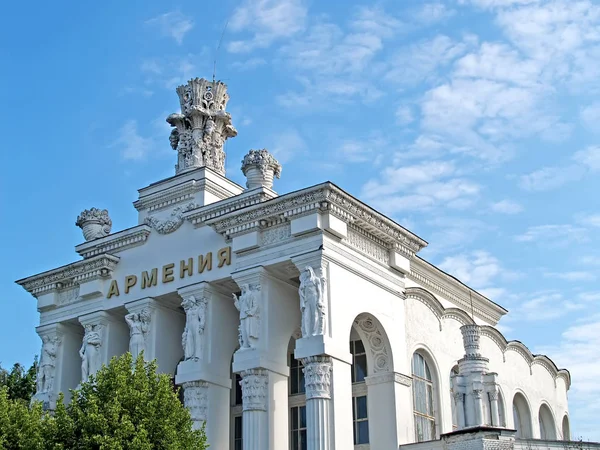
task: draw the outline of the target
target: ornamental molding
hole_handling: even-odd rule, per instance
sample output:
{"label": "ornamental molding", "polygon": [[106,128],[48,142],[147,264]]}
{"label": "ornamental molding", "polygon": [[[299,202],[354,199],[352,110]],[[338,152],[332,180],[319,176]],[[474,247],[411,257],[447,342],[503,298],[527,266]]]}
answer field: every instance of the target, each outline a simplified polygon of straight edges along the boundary
{"label": "ornamental molding", "polygon": [[390,372],[392,368],[392,363],[387,339],[380,329],[380,325],[378,321],[370,315],[366,314],[360,314],[354,322],[355,328],[361,337],[361,339],[365,344],[371,355],[373,373]]}
{"label": "ornamental molding", "polygon": [[80,285],[72,283],[72,284],[57,291],[57,304],[60,306],[73,303],[78,300],[80,291]]}
{"label": "ornamental molding", "polygon": [[242,378],[240,382],[242,389],[242,393],[243,411],[267,411],[267,398],[268,376],[268,370],[261,368],[255,368],[240,372]]}
{"label": "ornamental molding", "polygon": [[194,200],[196,194],[201,191],[205,191],[210,193],[221,199],[225,199],[230,197],[235,194],[211,180],[205,178],[198,180],[190,180],[169,188],[153,193],[144,195],[137,200],[133,204],[136,210],[152,212],[165,209],[176,204],[187,202]]}
{"label": "ornamental molding", "polygon": [[331,399],[331,385],[332,361],[331,357],[327,356],[310,356],[301,360],[305,368],[302,369],[305,376],[306,400],[321,398],[324,399]]}
{"label": "ornamental molding", "polygon": [[145,224],[152,226],[159,234],[168,234],[177,230],[184,222],[183,214],[199,207],[196,203],[190,202],[189,204],[176,207],[166,219],[159,219],[154,216],[149,216],[145,218]]}
{"label": "ornamental molding", "polygon": [[120,257],[108,255],[101,255],[80,261],[16,281],[17,283],[34,296],[38,296],[51,291],[58,291],[71,284],[81,284],[95,279],[104,278],[109,278],[119,261]]}
{"label": "ornamental molding", "polygon": [[507,313],[507,310],[496,304],[479,293],[469,288],[462,283],[421,258],[415,257],[411,262],[411,272],[406,277],[441,295],[464,310],[473,311],[474,315],[494,325],[499,321],[501,317]]}
{"label": "ornamental molding", "polygon": [[389,249],[384,241],[376,237],[352,224],[348,224],[347,233],[347,237],[341,241],[345,245],[372,259],[385,265],[389,265]]}
{"label": "ornamental molding", "polygon": [[412,387],[412,377],[402,374],[394,372],[381,372],[376,374],[368,376],[364,379],[367,385],[368,386],[385,383],[396,383],[408,387]]}
{"label": "ornamental molding", "polygon": [[83,258],[88,258],[107,253],[113,254],[121,252],[125,250],[145,244],[149,235],[151,234],[151,227],[147,225],[141,225],[125,230],[97,240],[80,244],[74,248]]}
{"label": "ornamental molding", "polygon": [[280,196],[258,204],[236,211],[218,213],[214,211],[213,218],[206,218],[205,222],[228,239],[236,235],[255,230],[261,227],[261,221],[279,219],[289,220],[316,212],[328,212],[347,223],[352,223],[358,228],[364,230],[385,242],[387,247],[404,253],[410,257],[427,245],[425,241],[342,190],[334,184],[328,182],[305,189]]}
{"label": "ornamental molding", "polygon": [[266,246],[276,244],[280,244],[280,243],[291,239],[291,227],[289,223],[285,223],[275,226],[271,226],[263,230],[262,231],[260,237],[260,246]]}

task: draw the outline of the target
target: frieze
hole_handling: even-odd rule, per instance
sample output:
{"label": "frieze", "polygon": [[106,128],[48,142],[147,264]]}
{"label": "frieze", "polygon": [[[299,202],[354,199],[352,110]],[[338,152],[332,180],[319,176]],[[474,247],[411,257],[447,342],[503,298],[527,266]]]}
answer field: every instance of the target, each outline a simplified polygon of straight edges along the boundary
{"label": "frieze", "polygon": [[371,238],[366,235],[367,234],[351,224],[348,227],[347,238],[342,241],[343,243],[380,262],[387,265],[389,262],[389,250],[383,245],[375,241],[378,238]]}
{"label": "frieze", "polygon": [[57,296],[57,301],[58,305],[64,305],[69,304],[74,302],[78,299],[80,291],[80,284],[75,284],[67,288],[59,290]]}
{"label": "frieze", "polygon": [[67,282],[75,282],[79,283],[101,277],[109,277],[121,258],[111,255],[102,255],[80,261],[49,271],[23,279],[16,282],[35,297],[49,291],[60,289]]}
{"label": "frieze", "polygon": [[291,238],[291,227],[289,223],[283,223],[285,224],[274,227],[270,227],[262,231],[260,237],[260,245],[265,246],[280,243],[287,240]]}

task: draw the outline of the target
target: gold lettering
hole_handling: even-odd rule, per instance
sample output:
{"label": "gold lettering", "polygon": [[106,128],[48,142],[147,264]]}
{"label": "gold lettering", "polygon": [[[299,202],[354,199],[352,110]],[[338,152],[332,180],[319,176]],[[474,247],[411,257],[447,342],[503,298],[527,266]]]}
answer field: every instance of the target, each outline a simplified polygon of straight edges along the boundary
{"label": "gold lettering", "polygon": [[119,290],[117,280],[112,280],[111,283],[107,296],[107,299],[110,299],[113,295],[118,297],[119,295]]}
{"label": "gold lettering", "polygon": [[205,269],[208,271],[212,270],[212,252],[208,252],[205,258],[203,255],[199,255],[198,258],[198,273],[202,273]]}
{"label": "gold lettering", "polygon": [[188,258],[187,265],[185,260],[181,260],[180,263],[180,277],[182,280],[185,276],[186,271],[187,272],[189,277],[193,275],[193,258]]}
{"label": "gold lettering", "polygon": [[135,275],[129,275],[125,277],[125,292],[126,294],[129,293],[130,288],[134,286],[137,282],[137,276]]}
{"label": "gold lettering", "polygon": [[219,250],[218,251],[218,261],[219,259],[218,267],[220,268],[224,265],[230,265],[231,263],[231,247],[226,247]]}
{"label": "gold lettering", "polygon": [[152,268],[150,276],[149,276],[147,271],[143,271],[142,274],[142,283],[141,288],[144,289],[147,287],[154,286],[158,285],[157,284],[157,268]]}
{"label": "gold lettering", "polygon": [[174,276],[173,276],[175,264],[171,262],[171,264],[164,265],[162,268],[162,283],[166,283],[174,281]]}

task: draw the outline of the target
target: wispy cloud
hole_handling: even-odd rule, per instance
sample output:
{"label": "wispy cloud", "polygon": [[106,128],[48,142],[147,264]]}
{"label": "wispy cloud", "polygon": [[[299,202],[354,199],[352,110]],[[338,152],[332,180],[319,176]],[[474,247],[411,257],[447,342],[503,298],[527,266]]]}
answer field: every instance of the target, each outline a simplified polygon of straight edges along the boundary
{"label": "wispy cloud", "polygon": [[569,224],[548,224],[544,225],[531,226],[521,235],[515,236],[515,240],[518,242],[542,243],[546,245],[555,247],[567,245],[574,242],[584,242],[588,240],[587,231],[585,228],[576,226]]}
{"label": "wispy cloud", "polygon": [[158,28],[159,32],[164,36],[172,38],[180,45],[181,45],[186,34],[194,28],[194,22],[190,17],[183,14],[178,10],[162,14],[146,21],[147,25]]}
{"label": "wispy cloud", "polygon": [[498,202],[492,203],[490,208],[493,212],[510,215],[517,214],[523,211],[523,206],[518,203],[507,199],[505,199]]}
{"label": "wispy cloud", "polygon": [[138,130],[138,125],[136,120],[129,120],[119,129],[118,136],[115,141],[108,146],[110,147],[117,148],[120,152],[123,159],[138,161],[146,159],[149,153],[153,152],[156,148],[156,143],[152,138],[141,136]]}

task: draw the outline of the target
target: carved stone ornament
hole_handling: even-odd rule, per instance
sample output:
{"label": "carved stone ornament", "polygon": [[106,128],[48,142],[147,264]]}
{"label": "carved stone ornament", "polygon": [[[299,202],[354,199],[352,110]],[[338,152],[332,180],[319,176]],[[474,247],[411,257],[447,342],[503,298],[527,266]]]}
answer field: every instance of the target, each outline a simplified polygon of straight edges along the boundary
{"label": "carved stone ornament", "polygon": [[110,234],[112,225],[112,222],[106,209],[102,210],[96,208],[92,208],[88,210],[84,210],[77,218],[76,225],[82,229],[85,240],[88,241],[104,237]]}
{"label": "carved stone ornament", "polygon": [[463,343],[465,351],[465,358],[479,357],[481,356],[479,351],[480,347],[480,327],[477,325],[471,324],[461,326],[461,331],[463,338]]}
{"label": "carved stone ornament", "polygon": [[385,338],[379,328],[378,323],[372,316],[364,314],[358,317],[355,321],[355,325],[359,327],[361,333],[365,335],[369,345],[367,347],[372,357],[374,373],[386,372],[391,370],[390,358],[388,352]]}
{"label": "carved stone ornament", "polygon": [[241,286],[241,295],[238,297],[234,292],[233,296],[235,306],[240,313],[239,337],[240,349],[256,348],[260,334],[260,285],[251,285],[245,284]]}
{"label": "carved stone ornament", "polygon": [[125,319],[130,329],[130,337],[129,350],[132,355],[133,360],[135,361],[141,352],[146,350],[146,345],[147,335],[150,329],[151,313],[149,308],[145,308],[138,313],[131,313],[125,316]]}
{"label": "carved stone ornament", "polygon": [[201,78],[195,78],[180,86],[176,90],[180,100],[181,112],[169,115],[166,120],[174,129],[169,137],[171,147],[178,152],[178,159],[175,168],[177,173],[200,167],[207,167],[222,175],[225,175],[225,153],[223,149],[224,142],[229,138],[237,136],[237,130],[231,125],[231,116],[225,110],[229,98],[226,85],[220,81],[211,81]]}
{"label": "carved stone ornament", "polygon": [[81,371],[82,369],[82,382],[88,381],[89,376],[93,375],[100,369],[102,362],[101,354],[102,338],[102,324],[89,324],[85,326],[85,332],[79,354],[82,360]]}
{"label": "carved stone ornament", "polygon": [[36,394],[48,393],[53,391],[53,387],[55,375],[55,369],[57,353],[62,341],[61,337],[56,335],[52,336],[44,335],[42,338],[43,344],[37,373]]}
{"label": "carved stone ornament", "polygon": [[280,178],[282,166],[267,149],[263,149],[257,150],[251,149],[245,156],[242,162],[241,170],[247,179],[246,188],[251,189],[263,186],[272,189],[274,177]]}
{"label": "carved stone ornament", "polygon": [[258,369],[251,369],[241,372],[241,379],[240,384],[242,388],[242,393],[243,411],[267,411],[267,399],[268,373],[266,369],[256,368]]}
{"label": "carved stone ornament", "polygon": [[185,360],[192,360],[197,361],[203,358],[204,333],[206,321],[206,314],[208,299],[203,297],[198,299],[195,296],[191,295],[183,298],[182,305],[186,314],[186,323],[184,331],[182,335],[182,344],[184,351],[184,356]]}
{"label": "carved stone ornament", "polygon": [[302,360],[304,366],[303,371],[305,376],[306,398],[307,400],[317,398],[331,399],[331,382],[332,362],[331,357],[325,356],[310,356]]}
{"label": "carved stone ornament", "polygon": [[302,317],[302,336],[307,337],[320,335],[324,335],[325,331],[327,303],[326,300],[326,280],[324,276],[317,276],[314,269],[310,266],[306,266],[305,270],[301,273],[300,278],[299,297],[300,295],[300,306]]}
{"label": "carved stone ornament", "polygon": [[199,380],[197,381],[192,381],[183,383],[184,405],[190,410],[190,414],[193,421],[207,421],[208,401],[208,382]]}
{"label": "carved stone ornament", "polygon": [[149,216],[145,218],[145,224],[152,226],[159,234],[168,234],[177,230],[183,223],[183,214],[200,206],[193,202],[192,202],[184,206],[176,207],[166,219],[161,220],[153,216]]}

